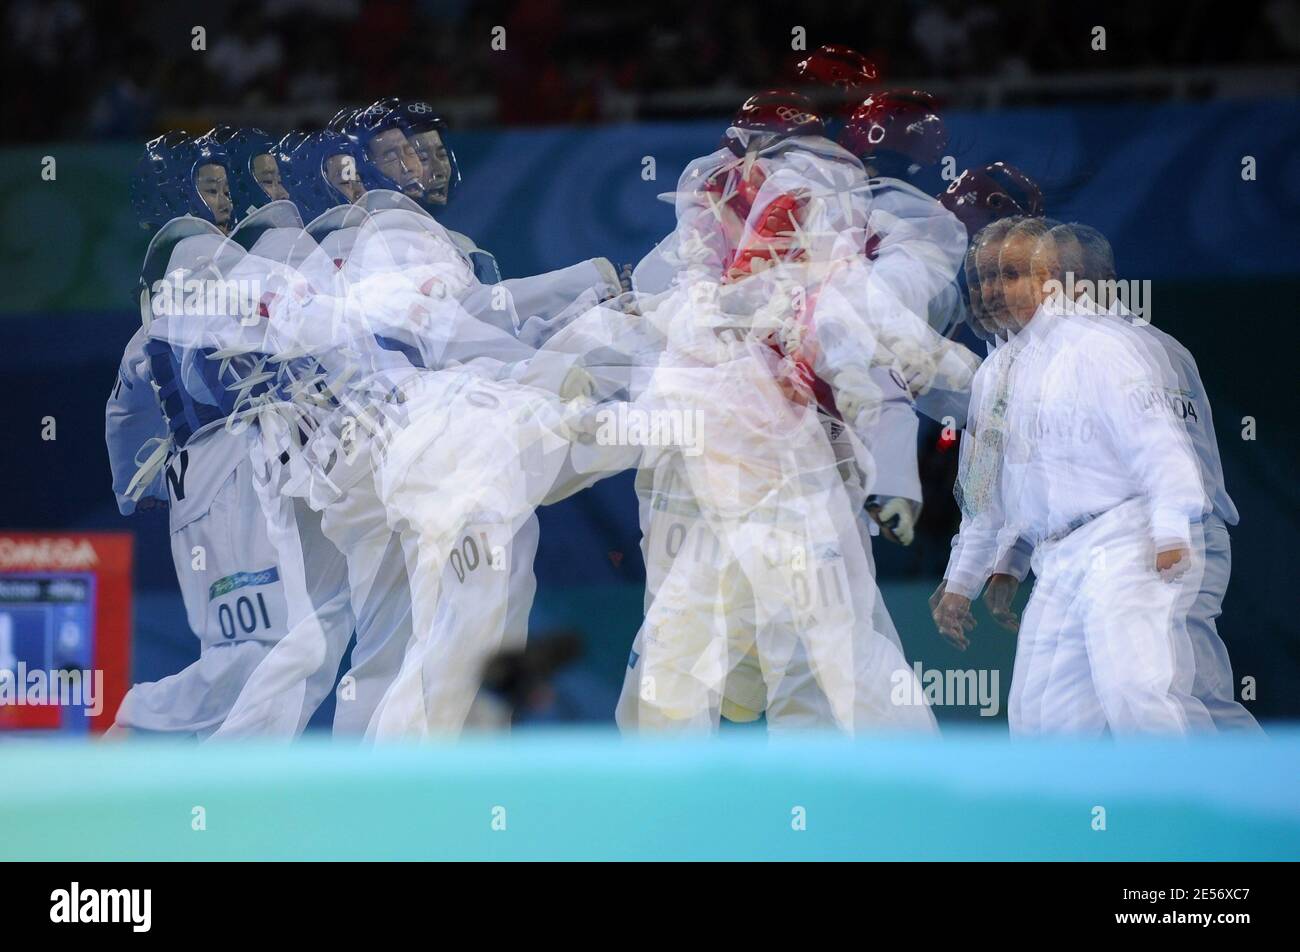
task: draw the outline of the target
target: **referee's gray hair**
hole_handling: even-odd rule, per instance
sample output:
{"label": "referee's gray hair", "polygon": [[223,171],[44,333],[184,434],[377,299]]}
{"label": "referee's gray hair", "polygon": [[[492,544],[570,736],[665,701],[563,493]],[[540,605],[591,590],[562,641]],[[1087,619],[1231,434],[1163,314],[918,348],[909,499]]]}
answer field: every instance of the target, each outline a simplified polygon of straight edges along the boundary
{"label": "referee's gray hair", "polygon": [[1093,227],[1077,222],[1070,222],[1053,227],[1051,233],[1060,254],[1063,271],[1073,272],[1077,280],[1088,280],[1094,282],[1114,280],[1117,274],[1111,245],[1102,233]]}
{"label": "referee's gray hair", "polygon": [[978,232],[971,241],[968,254],[972,254],[976,249],[991,241],[1002,239],[1012,227],[1024,220],[1026,216],[1012,216],[1005,218],[999,219],[987,225]]}
{"label": "referee's gray hair", "polygon": [[1009,241],[1013,238],[1022,238],[1032,240],[1035,255],[1044,241],[1052,241],[1051,234],[1052,230],[1058,223],[1054,220],[1038,216],[1026,216],[1018,219],[1006,233],[1005,240]]}
{"label": "referee's gray hair", "polygon": [[1024,219],[1024,216],[1012,216],[996,220],[990,223],[980,230],[972,239],[969,244],[964,261],[964,267],[968,272],[973,269],[977,270],[975,259],[980,249],[990,242],[1002,240],[1012,227]]}
{"label": "referee's gray hair", "polygon": [[1007,230],[1006,237],[1030,237],[1040,240],[1049,235],[1057,224],[1054,220],[1039,216],[1025,216],[1014,220],[1014,224]]}

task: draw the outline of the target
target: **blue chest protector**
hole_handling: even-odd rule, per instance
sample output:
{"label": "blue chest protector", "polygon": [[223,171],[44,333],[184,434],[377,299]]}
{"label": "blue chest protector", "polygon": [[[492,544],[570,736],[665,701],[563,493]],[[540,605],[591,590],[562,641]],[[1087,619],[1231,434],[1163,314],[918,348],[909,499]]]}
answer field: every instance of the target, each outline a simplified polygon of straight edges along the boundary
{"label": "blue chest protector", "polygon": [[481,284],[488,285],[500,284],[502,277],[495,256],[481,249],[476,249],[468,254],[476,278]]}
{"label": "blue chest protector", "polygon": [[[223,361],[213,358],[214,348],[183,348],[162,340],[150,338],[144,348],[167,426],[177,448],[184,446],[199,430],[226,419],[257,398],[264,397],[274,390],[281,399],[289,399],[277,365],[268,364],[261,354],[251,353]],[[167,223],[151,242],[140,281],[146,295],[165,275],[178,244],[187,238],[215,233],[213,225],[193,218],[180,218]],[[302,227],[296,209],[288,202],[274,202],[251,213],[224,241],[248,251],[270,230],[287,226]]]}
{"label": "blue chest protector", "polygon": [[[225,418],[216,396],[225,390],[218,382],[216,362],[209,360],[206,353],[199,353],[191,362],[199,372],[209,394],[197,395],[184,385],[185,375],[180,355],[166,341],[150,338],[143,343],[150,375],[156,387],[164,419],[176,447],[183,447],[200,429]],[[172,255],[178,244],[187,238],[216,233],[215,227],[200,219],[186,216],[172,220],[162,227],[150,242],[140,279],[143,308],[148,306],[151,294],[167,274]]]}
{"label": "blue chest protector", "polygon": [[165,341],[150,339],[145,343],[145,350],[165,421],[176,448],[184,447],[195,434],[207,426],[225,419],[233,409],[233,396],[225,408],[218,404],[219,395],[228,393],[216,379],[216,362],[209,360],[205,351],[196,355],[195,368],[203,368],[211,373],[210,379],[205,379],[203,383],[210,383],[209,392],[200,399],[184,383],[184,372],[181,361],[172,348]]}

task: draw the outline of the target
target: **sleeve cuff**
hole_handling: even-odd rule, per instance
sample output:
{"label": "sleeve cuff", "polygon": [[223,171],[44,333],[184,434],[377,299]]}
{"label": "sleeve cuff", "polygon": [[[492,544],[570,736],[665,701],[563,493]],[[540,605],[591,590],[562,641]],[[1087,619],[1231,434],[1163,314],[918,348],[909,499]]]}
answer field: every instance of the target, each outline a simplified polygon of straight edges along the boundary
{"label": "sleeve cuff", "polygon": [[1029,572],[1032,552],[1021,540],[1014,544],[1001,559],[995,569],[995,573],[1011,575],[1022,583]]}
{"label": "sleeve cuff", "polygon": [[983,587],[985,579],[978,579],[971,573],[959,570],[950,571],[946,579],[945,591],[960,595],[974,601]]}
{"label": "sleeve cuff", "polygon": [[1153,537],[1159,549],[1163,549],[1174,544],[1185,546],[1190,546],[1190,519],[1186,514],[1174,510],[1158,509],[1153,513],[1152,522],[1152,531]]}

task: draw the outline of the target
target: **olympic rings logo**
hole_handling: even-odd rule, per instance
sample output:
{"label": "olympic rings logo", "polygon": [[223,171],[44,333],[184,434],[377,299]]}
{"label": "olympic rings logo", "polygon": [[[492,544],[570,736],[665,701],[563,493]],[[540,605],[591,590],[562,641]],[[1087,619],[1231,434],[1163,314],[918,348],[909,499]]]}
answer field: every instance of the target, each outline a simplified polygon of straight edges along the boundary
{"label": "olympic rings logo", "polygon": [[777,116],[783,121],[801,124],[812,121],[813,117],[806,112],[796,107],[788,106],[780,106],[776,111]]}

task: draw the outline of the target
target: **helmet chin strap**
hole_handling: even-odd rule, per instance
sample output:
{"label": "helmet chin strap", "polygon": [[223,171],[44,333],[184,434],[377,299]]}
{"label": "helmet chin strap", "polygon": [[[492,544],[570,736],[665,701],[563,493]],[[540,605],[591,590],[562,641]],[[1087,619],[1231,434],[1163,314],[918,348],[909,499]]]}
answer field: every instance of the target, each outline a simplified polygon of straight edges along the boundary
{"label": "helmet chin strap", "polygon": [[767,130],[751,129],[739,126],[730,126],[723,140],[737,156],[751,162],[751,157],[755,157],[774,144],[781,138],[779,134]]}

